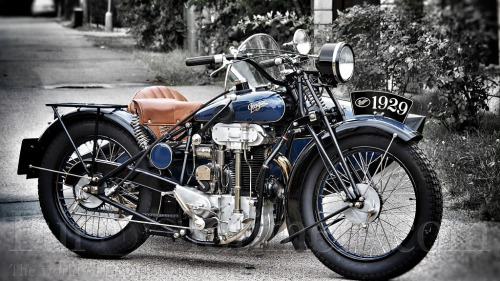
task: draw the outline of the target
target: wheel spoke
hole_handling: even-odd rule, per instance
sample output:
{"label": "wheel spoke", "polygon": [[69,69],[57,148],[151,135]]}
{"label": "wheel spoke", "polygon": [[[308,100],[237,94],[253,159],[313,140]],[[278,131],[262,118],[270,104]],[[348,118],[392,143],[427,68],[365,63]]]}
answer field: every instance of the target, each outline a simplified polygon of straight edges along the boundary
{"label": "wheel spoke", "polygon": [[367,227],[365,231],[366,231],[364,238],[363,244],[362,253],[365,253],[365,249],[366,243],[368,237],[369,227]]}
{"label": "wheel spoke", "polygon": [[[376,234],[378,229],[379,224],[377,222],[377,228],[375,229],[374,230],[375,235],[380,246],[383,252],[387,252],[386,251],[381,241],[380,242],[380,238],[379,235]],[[370,224],[371,227],[374,228],[376,228],[372,225],[374,224]]]}
{"label": "wheel spoke", "polygon": [[391,226],[391,227],[393,231],[394,237],[398,238],[402,240],[404,239],[399,238],[397,235],[395,230],[397,230],[397,231],[402,233],[406,233],[406,231],[400,229],[396,226],[381,218],[379,219],[384,222],[390,226]]}
{"label": "wheel spoke", "polygon": [[335,220],[330,223],[326,224],[326,227],[330,227],[335,224],[344,220],[346,219],[344,218],[338,218],[338,216]]}
{"label": "wheel spoke", "polygon": [[334,194],[339,192],[337,188],[331,183],[327,181],[326,180],[326,184],[332,189],[329,189],[325,188],[325,191],[327,191],[331,194]]}
{"label": "wheel spoke", "polygon": [[[354,208],[348,211],[350,216],[337,216],[321,225],[326,235],[331,240],[332,246],[347,255],[351,255],[356,258],[360,257],[377,259],[395,250],[411,230],[415,214],[416,201],[408,204],[408,198],[415,198],[415,193],[413,184],[406,169],[390,153],[386,153],[385,149],[368,149],[364,148],[358,151],[354,150],[348,154],[344,155],[353,172],[360,174],[357,179],[365,183],[372,183],[373,185],[366,188],[365,195],[370,187],[374,189],[375,194],[380,194],[378,198],[372,196],[370,200],[371,204],[379,204],[379,212],[372,222],[366,222],[367,214]],[[320,218],[325,216],[338,205],[345,204],[340,196],[335,184],[335,178],[330,178],[324,169],[324,176],[318,196],[318,212]],[[338,162],[334,162],[340,175],[340,180],[345,181],[348,177],[343,169],[339,166]],[[377,172],[373,176],[371,172]],[[362,227],[364,223],[368,224]]]}
{"label": "wheel spoke", "polygon": [[343,232],[340,236],[338,236],[337,240],[340,240],[349,230],[348,228],[347,230]]}
{"label": "wheel spoke", "polygon": [[352,231],[354,226],[352,223],[351,226],[349,229],[350,234],[349,237],[347,247],[349,250],[351,242],[353,236]]}
{"label": "wheel spoke", "polygon": [[[57,200],[59,201],[59,206],[65,215],[67,223],[80,233],[91,238],[105,238],[116,235],[122,231],[129,222],[125,219],[116,220],[117,217],[122,216],[111,206],[102,202],[99,204],[100,200],[90,195],[86,195],[81,188],[88,183],[88,179],[71,177],[70,176],[58,176]],[[103,137],[98,137],[97,141],[96,152],[93,151],[94,144],[94,140],[84,140],[76,143],[77,149],[83,156],[86,161],[95,153],[97,158],[109,161],[118,161],[125,156],[129,158],[132,157],[123,146],[117,142],[111,139]],[[68,173],[82,174],[81,164],[74,151],[69,153],[65,160],[61,165],[61,171]],[[134,209],[137,207],[138,197],[139,193],[134,193],[126,191],[122,191],[114,200]]]}
{"label": "wheel spoke", "polygon": [[391,213],[394,213],[393,209],[394,210],[396,210],[401,209],[407,207],[413,207],[416,205],[414,204],[407,204],[409,205],[405,205],[401,206],[388,209],[384,209],[384,211],[391,211]]}
{"label": "wheel spoke", "polygon": [[[409,178],[407,179],[403,182],[402,182],[400,186],[396,187],[393,189],[391,191],[386,197],[386,195],[382,193],[385,197],[385,198],[384,202],[388,200],[394,192],[395,191],[401,188],[399,188],[399,187],[406,183],[411,182]],[[413,193],[406,193],[406,194],[415,196],[415,195],[414,191]],[[398,193],[401,194],[403,193]]]}
{"label": "wheel spoke", "polygon": [[391,244],[387,235],[387,233],[383,225],[383,223],[381,223],[380,217],[377,221],[378,221],[377,224],[380,225],[381,228],[383,232],[385,238],[389,247],[390,247]]}

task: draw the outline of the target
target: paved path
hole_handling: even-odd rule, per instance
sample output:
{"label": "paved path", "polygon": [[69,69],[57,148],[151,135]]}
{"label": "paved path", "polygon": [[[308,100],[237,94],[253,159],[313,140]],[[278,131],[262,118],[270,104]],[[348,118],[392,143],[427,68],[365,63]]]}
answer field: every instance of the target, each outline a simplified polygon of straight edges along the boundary
{"label": "paved path", "polygon": [[[18,156],[22,139],[38,137],[53,118],[52,110],[44,105],[48,103],[65,102],[83,102],[127,104],[134,93],[145,86],[153,85],[155,74],[150,71],[145,64],[138,60],[129,52],[118,50],[112,50],[95,47],[85,36],[96,36],[100,33],[81,32],[63,27],[52,19],[0,18],[0,118],[0,165],[5,168],[0,170],[0,202],[26,200],[36,200],[35,181],[20,181],[20,177],[16,176]],[[215,86],[201,87],[181,86],[176,88],[191,101],[206,101],[222,90]],[[27,189],[27,183],[34,183],[31,187]]]}
{"label": "paved path", "polygon": [[[28,180],[16,175],[17,163],[21,140],[27,137],[38,137],[52,118],[52,113],[44,104],[50,102],[93,102],[126,103],[134,92],[152,82],[155,75],[142,63],[136,60],[130,53],[93,47],[82,32],[64,28],[53,20],[22,18],[0,18],[0,163],[2,167],[0,171],[0,280],[166,280],[336,280],[344,280],[323,266],[310,252],[296,253],[290,245],[280,245],[275,238],[265,249],[217,249],[198,247],[183,243],[176,243],[164,238],[153,237],[135,252],[121,260],[101,260],[83,259],[67,250],[53,237],[41,216],[37,201],[36,180]],[[437,244],[426,258],[413,270],[399,278],[399,280],[491,280],[500,277],[500,227],[499,223],[476,222],[459,213],[446,209],[442,228]],[[176,87],[191,100],[207,100],[221,89],[215,87]],[[78,85],[83,88],[68,89],[62,86]],[[85,88],[90,86],[103,88]]]}

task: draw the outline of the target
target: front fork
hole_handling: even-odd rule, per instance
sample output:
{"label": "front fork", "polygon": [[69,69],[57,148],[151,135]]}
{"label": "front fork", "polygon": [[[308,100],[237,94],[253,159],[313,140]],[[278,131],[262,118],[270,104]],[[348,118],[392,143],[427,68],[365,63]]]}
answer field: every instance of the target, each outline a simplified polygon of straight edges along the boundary
{"label": "front fork", "polygon": [[[341,151],[335,132],[322,104],[321,97],[319,97],[305,73],[304,76],[298,76],[298,81],[297,79],[300,111],[303,116],[309,119],[304,128],[308,130],[317,146],[319,154],[325,166],[330,177],[339,179],[340,187],[342,191],[346,194],[346,199],[351,202],[357,202],[360,206],[362,199],[362,195],[353,176],[353,170],[348,165]],[[340,167],[345,173],[344,177],[347,177],[347,180],[353,192],[351,192],[329,156],[320,138],[314,129],[312,124],[316,122],[320,122],[324,125],[322,127],[326,130],[329,135],[334,147],[340,158]],[[304,93],[302,89],[303,81],[305,81],[305,86],[307,87],[311,94],[309,98],[313,99],[317,106],[318,110],[308,113],[304,98]]]}

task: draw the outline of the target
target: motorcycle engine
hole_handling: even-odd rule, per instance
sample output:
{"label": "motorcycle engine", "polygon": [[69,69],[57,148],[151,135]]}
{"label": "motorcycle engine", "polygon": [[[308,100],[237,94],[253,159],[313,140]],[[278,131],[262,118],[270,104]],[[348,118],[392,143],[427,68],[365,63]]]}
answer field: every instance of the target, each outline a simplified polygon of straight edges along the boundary
{"label": "motorcycle engine", "polygon": [[[260,168],[267,157],[276,134],[272,127],[253,124],[244,124],[240,123],[228,124],[219,123],[214,125],[209,136],[205,136],[205,142],[201,135],[193,135],[193,149],[196,165],[194,176],[197,184],[197,188],[177,186],[175,190],[176,195],[187,207],[191,213],[197,215],[189,217],[190,236],[201,241],[213,241],[216,236],[227,241],[240,241],[250,236],[253,230],[254,221],[256,217],[256,191],[252,189],[255,185]],[[249,246],[254,246],[264,243],[272,234],[274,227],[273,205],[270,201],[264,204],[261,216],[261,226],[257,236]]]}

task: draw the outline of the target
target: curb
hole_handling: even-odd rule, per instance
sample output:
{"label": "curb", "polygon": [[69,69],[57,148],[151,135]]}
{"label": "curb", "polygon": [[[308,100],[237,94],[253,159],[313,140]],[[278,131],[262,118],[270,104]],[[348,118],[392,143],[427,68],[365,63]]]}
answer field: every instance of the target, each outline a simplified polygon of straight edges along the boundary
{"label": "curb", "polygon": [[[103,30],[96,24],[86,24],[82,27],[74,28],[72,27],[73,23],[72,21],[64,21],[60,20],[58,21],[63,27],[72,29],[79,32],[85,36],[100,37],[117,37],[115,38],[131,37],[130,30],[130,28],[113,28],[113,32],[107,32]],[[85,30],[87,28],[90,30]]]}

